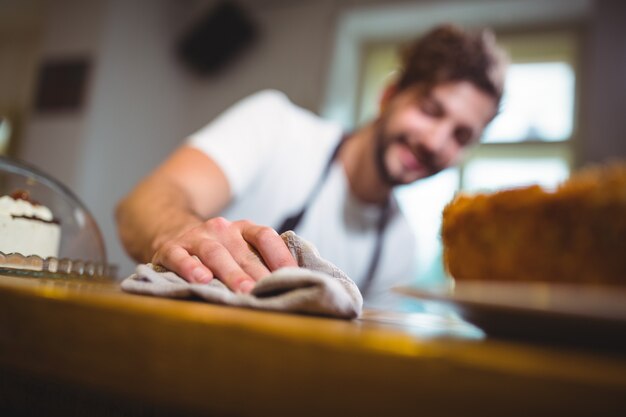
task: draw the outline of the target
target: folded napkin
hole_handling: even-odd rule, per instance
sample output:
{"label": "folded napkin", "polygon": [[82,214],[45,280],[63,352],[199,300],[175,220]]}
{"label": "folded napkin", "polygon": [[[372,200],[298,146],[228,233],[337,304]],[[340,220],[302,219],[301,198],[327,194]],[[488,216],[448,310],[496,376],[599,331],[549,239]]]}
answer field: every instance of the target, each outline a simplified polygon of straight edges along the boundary
{"label": "folded napkin", "polygon": [[242,294],[233,292],[217,279],[213,279],[207,284],[189,283],[174,273],[157,268],[150,264],[139,264],[134,274],[122,281],[121,288],[126,292],[173,298],[200,298],[211,303],[268,310],[319,315],[350,319],[358,317],[362,309],[363,299],[355,283],[333,264],[320,257],[319,253],[313,245],[291,231],[287,231],[281,235],[293,256],[297,260],[299,267],[285,267],[258,281],[250,294]]}

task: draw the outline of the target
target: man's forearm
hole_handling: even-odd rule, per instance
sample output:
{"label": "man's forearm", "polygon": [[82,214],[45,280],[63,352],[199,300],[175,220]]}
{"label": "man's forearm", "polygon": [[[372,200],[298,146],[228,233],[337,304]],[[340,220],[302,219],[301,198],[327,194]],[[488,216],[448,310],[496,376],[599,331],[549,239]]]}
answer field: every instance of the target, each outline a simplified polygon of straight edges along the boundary
{"label": "man's forearm", "polygon": [[192,210],[188,197],[182,189],[172,183],[151,178],[141,183],[117,206],[116,215],[119,236],[127,252],[138,262],[149,262],[156,251],[163,242],[203,222]]}
{"label": "man's forearm", "polygon": [[[222,217],[213,217],[227,201],[227,182],[209,181],[194,184],[194,176],[179,175],[186,167],[181,164],[168,171],[167,167],[156,172],[141,183],[117,206],[116,215],[119,235],[127,252],[138,262],[153,262],[177,274],[191,283],[206,284],[216,277],[233,291],[249,293],[258,280],[283,267],[294,267],[298,265],[282,239],[275,230],[246,220],[230,221]],[[198,190],[211,190],[211,200],[203,203],[196,196]],[[179,176],[171,175],[175,171]]]}
{"label": "man's forearm", "polygon": [[119,235],[127,252],[138,262],[153,262],[193,283],[206,284],[216,277],[233,291],[249,293],[258,280],[283,267],[297,267],[297,263],[282,239],[272,228],[244,220],[231,221],[218,216],[231,200],[231,192],[228,179],[218,164],[198,149],[183,145],[166,161],[132,191],[116,208],[116,217]]}

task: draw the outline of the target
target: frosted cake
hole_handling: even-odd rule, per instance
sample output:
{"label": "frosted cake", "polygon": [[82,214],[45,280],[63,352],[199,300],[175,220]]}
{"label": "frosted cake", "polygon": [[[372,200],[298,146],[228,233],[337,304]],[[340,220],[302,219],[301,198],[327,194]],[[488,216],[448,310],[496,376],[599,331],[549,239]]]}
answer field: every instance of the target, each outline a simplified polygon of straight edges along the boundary
{"label": "frosted cake", "polygon": [[26,256],[31,255],[37,255],[43,258],[50,257],[58,257],[61,234],[59,222],[54,217],[50,209],[31,200],[26,192],[22,191],[0,197],[0,251],[6,254],[13,253],[19,253]]}

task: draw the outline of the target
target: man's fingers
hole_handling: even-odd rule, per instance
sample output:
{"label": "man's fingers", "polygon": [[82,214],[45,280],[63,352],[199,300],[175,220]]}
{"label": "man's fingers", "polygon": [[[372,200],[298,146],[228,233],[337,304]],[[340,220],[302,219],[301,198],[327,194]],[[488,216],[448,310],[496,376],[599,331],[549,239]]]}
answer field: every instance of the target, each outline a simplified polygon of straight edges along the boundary
{"label": "man's fingers", "polygon": [[157,252],[152,260],[154,264],[158,264],[169,270],[174,272],[186,280],[193,283],[208,283],[213,277],[212,272],[198,259],[190,255],[189,252],[182,247],[174,244],[170,244]]}
{"label": "man's fingers", "polygon": [[270,271],[289,266],[296,267],[298,266],[297,262],[293,257],[291,253],[282,239],[274,229],[268,227],[256,225],[251,223],[243,223],[242,228],[242,236],[248,242],[259,252]]}
{"label": "man's fingers", "polygon": [[242,269],[252,277],[256,281],[269,275],[271,272],[266,266],[263,260],[256,250],[245,242],[241,247],[231,250],[235,259]]}
{"label": "man's fingers", "polygon": [[245,273],[249,275],[256,281],[267,276],[271,273],[260,254],[256,249],[245,240],[240,229],[237,224],[233,224],[236,226],[231,229],[237,233],[230,233],[224,236],[222,242],[224,246],[229,252],[233,258]]}
{"label": "man's fingers", "polygon": [[202,263],[208,267],[213,273],[217,277],[227,286],[234,291],[245,293],[249,293],[256,283],[251,276],[245,272],[233,257],[233,255],[228,249],[218,242],[213,240],[205,240],[199,243],[196,254]]}
{"label": "man's fingers", "polygon": [[257,225],[248,221],[230,222],[223,218],[217,217],[206,221],[203,225],[193,228],[161,247],[153,257],[153,261],[178,274],[189,282],[205,283],[216,277],[232,290],[245,293],[249,293],[259,279],[269,275],[273,271],[282,267],[298,265],[280,236],[271,228]]}

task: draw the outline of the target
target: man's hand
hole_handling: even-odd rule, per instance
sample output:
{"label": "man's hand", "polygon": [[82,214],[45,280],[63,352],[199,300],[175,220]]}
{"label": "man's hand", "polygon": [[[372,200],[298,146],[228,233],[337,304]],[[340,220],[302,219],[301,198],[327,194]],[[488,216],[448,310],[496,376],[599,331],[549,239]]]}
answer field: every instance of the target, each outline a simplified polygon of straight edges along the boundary
{"label": "man's hand", "polygon": [[233,291],[245,293],[249,293],[257,281],[279,268],[289,266],[298,266],[296,261],[277,232],[268,227],[260,226],[248,221],[230,222],[223,218],[217,217],[206,221],[185,231],[181,234],[160,244],[152,259],[152,263],[160,265],[176,273],[191,283],[207,283],[214,278],[218,278]]}
{"label": "man's hand", "polygon": [[[195,283],[205,283],[216,277],[233,291],[249,293],[257,281],[280,267],[297,265],[286,245],[275,230],[246,221],[230,222],[221,217],[213,218],[227,206],[232,197],[228,179],[219,166],[203,152],[190,146],[182,146],[158,168],[135,187],[130,194],[119,203],[116,210],[118,231],[125,248],[138,263],[152,262],[176,273],[187,281]],[[212,218],[206,221],[201,219]]]}

